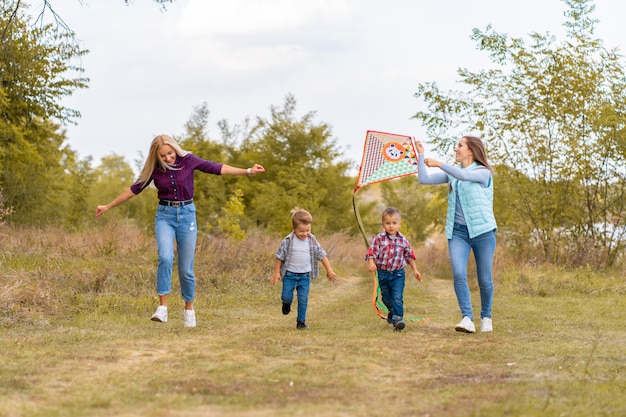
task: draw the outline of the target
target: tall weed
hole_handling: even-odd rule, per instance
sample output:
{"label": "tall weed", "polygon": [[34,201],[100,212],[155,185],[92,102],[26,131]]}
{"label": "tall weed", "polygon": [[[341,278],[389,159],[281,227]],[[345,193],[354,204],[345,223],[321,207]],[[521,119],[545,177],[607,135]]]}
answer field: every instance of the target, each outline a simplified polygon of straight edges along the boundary
{"label": "tall weed", "polygon": [[[146,233],[130,222],[112,222],[78,233],[52,228],[42,229],[1,225],[0,233],[11,238],[0,240],[0,267],[6,272],[0,276],[0,326],[20,321],[44,319],[63,314],[73,314],[99,308],[113,299],[116,305],[139,304],[150,310],[155,302],[155,280],[157,261],[157,250],[154,236]],[[222,237],[199,236],[196,253],[195,268],[199,300],[208,302],[215,297],[245,298],[265,292],[274,266],[274,254],[283,236],[269,235],[260,231],[252,231],[242,241]],[[355,274],[364,268],[364,248],[347,235],[339,233],[320,239],[335,270],[341,274]],[[178,275],[173,273],[172,295],[179,292]]]}

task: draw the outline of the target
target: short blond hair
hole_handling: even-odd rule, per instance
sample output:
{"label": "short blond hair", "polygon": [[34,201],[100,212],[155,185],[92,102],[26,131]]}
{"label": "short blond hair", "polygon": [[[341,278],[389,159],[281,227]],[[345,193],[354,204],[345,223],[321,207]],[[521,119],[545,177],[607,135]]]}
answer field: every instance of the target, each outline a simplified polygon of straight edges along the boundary
{"label": "short blond hair", "polygon": [[291,210],[292,220],[292,225],[295,229],[299,225],[310,225],[312,222],[312,215],[307,211],[298,207],[296,207]]}

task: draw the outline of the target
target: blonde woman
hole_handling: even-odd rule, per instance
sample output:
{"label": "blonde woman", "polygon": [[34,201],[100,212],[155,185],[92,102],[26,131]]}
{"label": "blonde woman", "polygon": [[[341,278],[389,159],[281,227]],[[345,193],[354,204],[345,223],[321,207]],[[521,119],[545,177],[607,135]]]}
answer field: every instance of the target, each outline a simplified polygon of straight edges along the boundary
{"label": "blonde woman", "polygon": [[184,327],[196,327],[196,318],[193,304],[195,293],[195,277],[193,269],[197,234],[196,209],[193,201],[194,193],[194,170],[216,175],[245,175],[252,176],[266,171],[261,165],[255,164],[249,168],[238,168],[202,159],[182,149],[174,139],[167,135],[159,135],[152,141],[147,159],[138,180],[107,205],[99,205],[96,209],[96,219],[110,209],[127,201],[138,194],[153,182],[158,191],[159,201],[155,218],[155,232],[158,246],[157,289],[160,299],[160,304],[150,320],[160,322],[168,322],[168,298],[171,291],[172,272],[174,259],[174,240],[176,240],[178,256],[178,270],[182,297],[185,302]]}

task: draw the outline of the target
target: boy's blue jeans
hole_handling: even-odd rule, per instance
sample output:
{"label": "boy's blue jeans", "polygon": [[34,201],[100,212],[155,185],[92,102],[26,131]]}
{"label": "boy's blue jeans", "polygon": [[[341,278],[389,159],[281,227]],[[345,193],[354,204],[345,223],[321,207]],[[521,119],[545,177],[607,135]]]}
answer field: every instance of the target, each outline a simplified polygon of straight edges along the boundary
{"label": "boy's blue jeans", "polygon": [[405,273],[404,269],[393,271],[387,271],[378,269],[377,271],[378,281],[381,292],[381,296],[383,303],[389,310],[387,322],[394,323],[403,319],[404,312],[403,305],[403,293],[405,285]]}
{"label": "boy's blue jeans", "polygon": [[305,323],[308,304],[308,299],[310,287],[310,273],[294,273],[287,270],[282,279],[283,283],[282,288],[282,293],[281,298],[283,303],[292,304],[294,293],[295,290],[297,293],[298,307],[297,322]]}
{"label": "boy's blue jeans", "polygon": [[467,274],[467,266],[471,249],[474,253],[481,301],[481,318],[491,318],[494,287],[492,277],[492,264],[496,246],[495,230],[480,235],[470,239],[467,226],[455,224],[452,238],[448,240],[448,245],[454,281],[454,288],[462,315],[474,319]]}
{"label": "boy's blue jeans", "polygon": [[165,295],[171,293],[172,273],[174,258],[174,242],[175,240],[178,257],[178,271],[180,283],[181,294],[184,301],[189,302],[194,300],[195,291],[194,258],[197,236],[196,209],[194,203],[177,207],[158,205],[155,218],[155,231],[158,248],[157,291],[158,295]]}

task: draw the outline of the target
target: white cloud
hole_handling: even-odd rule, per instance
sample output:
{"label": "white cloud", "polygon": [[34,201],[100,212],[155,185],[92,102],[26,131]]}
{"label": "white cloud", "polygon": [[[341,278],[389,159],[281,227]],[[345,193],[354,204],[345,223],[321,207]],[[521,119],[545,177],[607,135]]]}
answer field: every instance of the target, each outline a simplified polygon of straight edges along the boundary
{"label": "white cloud", "polygon": [[180,57],[188,68],[206,68],[219,74],[244,73],[254,74],[260,71],[289,68],[303,63],[320,52],[337,48],[344,42],[341,28],[348,26],[346,22],[352,15],[353,1],[337,0],[273,0],[251,1],[241,0],[219,1],[189,0],[178,19],[169,21],[165,31],[174,37],[173,42],[185,45],[185,50],[194,52]]}
{"label": "white cloud", "polygon": [[285,43],[254,45],[243,45],[235,47],[226,42],[218,42],[202,39],[188,40],[190,49],[194,52],[179,56],[184,67],[218,75],[223,75],[231,77],[241,73],[254,73],[280,67],[290,66],[306,59],[309,54],[302,45]]}
{"label": "white cloud", "polygon": [[180,25],[181,33],[187,36],[249,35],[256,35],[265,33],[282,32],[297,29],[309,28],[330,23],[339,23],[350,15],[354,2],[342,0],[259,0],[255,1],[243,0],[208,1],[204,0],[190,0],[182,14]]}

